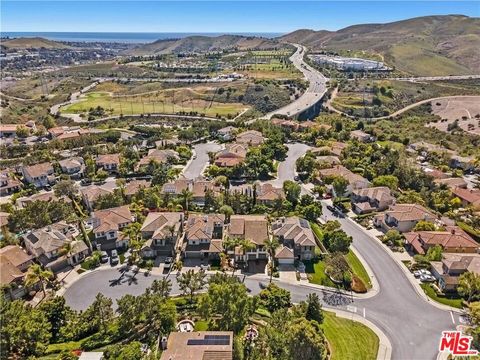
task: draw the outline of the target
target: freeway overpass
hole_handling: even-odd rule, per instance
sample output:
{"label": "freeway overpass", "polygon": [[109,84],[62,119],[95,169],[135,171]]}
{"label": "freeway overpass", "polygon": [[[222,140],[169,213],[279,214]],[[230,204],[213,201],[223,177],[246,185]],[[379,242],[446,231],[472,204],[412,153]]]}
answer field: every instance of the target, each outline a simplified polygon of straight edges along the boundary
{"label": "freeway overpass", "polygon": [[292,44],[298,49],[290,58],[293,64],[298,70],[302,72],[305,78],[309,82],[309,86],[304,94],[294,101],[283,107],[265,115],[263,118],[268,119],[272,118],[275,115],[283,115],[294,118],[305,112],[319,103],[328,90],[326,84],[329,79],[324,76],[318,71],[303,61],[303,57],[307,50],[304,46],[297,44]]}

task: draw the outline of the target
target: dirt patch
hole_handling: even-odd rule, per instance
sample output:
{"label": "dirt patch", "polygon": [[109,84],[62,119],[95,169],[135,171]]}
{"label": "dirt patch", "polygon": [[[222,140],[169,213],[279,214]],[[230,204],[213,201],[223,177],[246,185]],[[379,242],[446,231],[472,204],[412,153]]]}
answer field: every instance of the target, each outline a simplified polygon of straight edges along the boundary
{"label": "dirt patch", "polygon": [[426,126],[434,127],[442,131],[447,132],[453,130],[458,127],[469,133],[480,135],[480,96],[473,96],[469,97],[455,97],[432,101],[432,112],[442,118],[439,121],[430,123]]}

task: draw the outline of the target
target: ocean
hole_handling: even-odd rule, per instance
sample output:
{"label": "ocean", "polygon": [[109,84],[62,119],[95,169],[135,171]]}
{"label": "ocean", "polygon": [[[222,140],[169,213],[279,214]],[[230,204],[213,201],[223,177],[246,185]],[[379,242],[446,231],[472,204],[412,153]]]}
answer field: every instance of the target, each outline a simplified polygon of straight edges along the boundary
{"label": "ocean", "polygon": [[[195,35],[210,36],[215,36],[224,35],[225,33],[155,33],[131,33],[109,32],[1,32],[1,37],[8,37],[12,38],[17,37],[40,37],[56,41],[83,42],[107,42],[130,43],[150,43],[160,39],[177,39]],[[282,33],[226,33],[231,35],[258,36],[272,38],[282,35]]]}

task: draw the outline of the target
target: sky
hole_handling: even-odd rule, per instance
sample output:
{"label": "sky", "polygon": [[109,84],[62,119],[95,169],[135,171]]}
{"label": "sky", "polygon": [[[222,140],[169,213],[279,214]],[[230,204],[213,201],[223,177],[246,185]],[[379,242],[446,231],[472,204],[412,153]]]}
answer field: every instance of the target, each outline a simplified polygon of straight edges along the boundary
{"label": "sky", "polygon": [[329,1],[162,1],[43,1],[1,0],[0,18],[1,22],[0,31],[17,31],[45,32],[49,31],[70,32],[287,32],[302,28],[335,30],[351,25],[363,23],[383,23],[420,16],[431,15],[461,14],[480,18],[480,1],[474,1],[343,1],[339,0]]}

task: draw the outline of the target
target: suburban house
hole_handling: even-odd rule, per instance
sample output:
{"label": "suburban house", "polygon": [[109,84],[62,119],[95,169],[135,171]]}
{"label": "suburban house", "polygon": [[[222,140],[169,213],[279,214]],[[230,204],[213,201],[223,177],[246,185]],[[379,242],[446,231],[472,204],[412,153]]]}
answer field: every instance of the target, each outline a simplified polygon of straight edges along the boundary
{"label": "suburban house", "polygon": [[459,177],[454,177],[452,178],[444,178],[436,179],[435,178],[434,183],[438,185],[445,185],[449,188],[452,189],[457,188],[461,188],[466,189],[467,187],[467,183],[463,178]]}
{"label": "suburban house", "polygon": [[375,187],[359,189],[353,190],[351,195],[352,207],[353,211],[358,214],[362,214],[370,212],[382,211],[387,209],[387,208],[394,203],[395,199],[391,194],[390,188],[382,186],[380,187]]}
{"label": "suburban house", "polygon": [[159,164],[167,163],[171,161],[175,161],[179,159],[178,153],[176,151],[168,149],[149,149],[148,154],[140,159],[136,166],[137,170],[143,169],[149,165],[152,162]]}
{"label": "suburban house", "polygon": [[466,254],[444,253],[441,261],[435,261],[431,262],[431,270],[432,274],[438,281],[439,286],[442,291],[449,292],[457,290],[459,276],[466,272],[472,272],[470,273],[480,274],[480,254]]}
{"label": "suburban house", "polygon": [[292,120],[276,118],[274,118],[270,120],[272,124],[280,127],[287,130],[293,131],[297,131],[299,127],[299,123]]}
{"label": "suburban house", "polygon": [[423,206],[416,204],[395,204],[383,213],[374,217],[374,226],[382,228],[385,232],[391,229],[395,229],[402,233],[408,232],[412,230],[418,222],[422,220],[432,222],[436,222],[437,216]]}
{"label": "suburban house", "polygon": [[350,137],[353,139],[355,139],[361,142],[367,142],[372,141],[373,137],[369,134],[361,130],[355,130],[350,132]]}
{"label": "suburban house", "polygon": [[168,194],[174,196],[178,196],[182,194],[182,191],[190,190],[192,186],[193,181],[185,178],[184,177],[180,177],[172,182],[166,183],[162,186],[162,194]]}
{"label": "suburban house", "polygon": [[198,332],[172,332],[168,337],[168,341],[166,338],[161,340],[161,347],[163,351],[160,360],[191,360],[195,359],[212,360],[233,360],[233,332],[229,331],[200,331]]}
{"label": "suburban house", "polygon": [[280,264],[294,264],[295,259],[304,260],[310,260],[314,257],[316,244],[315,238],[309,223],[307,220],[295,216],[293,217],[283,217],[278,219],[272,223],[272,230],[273,234],[278,240],[282,247],[278,248],[275,255]]}
{"label": "suburban house", "polygon": [[324,167],[331,167],[336,165],[340,165],[341,163],[340,159],[336,156],[330,155],[319,155],[321,156],[317,156],[316,159],[318,163],[327,165],[329,165]]}
{"label": "suburban house", "polygon": [[85,166],[84,161],[82,157],[74,157],[68,159],[60,160],[59,163],[61,169],[63,173],[68,175],[73,179],[79,179],[83,177],[85,169]]}
{"label": "suburban house", "polygon": [[19,245],[9,245],[0,249],[0,285],[4,290],[4,294],[11,300],[19,299],[26,295],[28,290],[23,285],[25,274],[29,266],[33,263],[32,256],[28,255]]}
{"label": "suburban house", "polygon": [[55,183],[54,169],[51,163],[47,162],[29,166],[23,166],[21,169],[25,182],[33,185],[38,188],[44,187],[51,184]]}
{"label": "suburban house", "polygon": [[191,214],[186,222],[184,244],[183,252],[186,258],[206,258],[210,259],[219,257],[219,255],[223,250],[223,244],[222,244],[225,227],[225,215],[221,214]]}
{"label": "suburban house", "polygon": [[37,201],[63,201],[69,203],[71,203],[71,199],[65,196],[58,198],[53,191],[49,191],[51,192],[43,192],[32,195],[31,196],[21,197],[16,200],[16,204],[18,208],[22,208],[24,207],[29,203]]}
{"label": "suburban house", "polygon": [[[79,235],[79,229],[74,225],[61,221],[39,229],[27,232],[22,238],[25,246],[29,254],[33,255],[38,262],[43,266],[53,271],[54,273],[62,270],[66,267],[75,265],[84,260],[89,253],[89,249],[83,241],[74,239]],[[67,244],[71,244],[72,248],[70,253],[66,252],[65,248]]]}
{"label": "suburban house", "polygon": [[136,194],[142,189],[150,188],[151,184],[149,181],[145,180],[133,180],[125,184],[124,193],[127,198],[130,198]]}
{"label": "suburban house", "polygon": [[224,141],[228,141],[232,139],[234,137],[234,133],[236,130],[236,128],[232,126],[228,126],[223,128],[222,128],[217,131],[217,137],[222,140]]}
{"label": "suburban house", "polygon": [[120,155],[118,154],[106,154],[102,155],[98,155],[96,159],[96,163],[97,167],[102,169],[110,173],[112,173],[117,172],[120,166]]}
{"label": "suburban house", "polygon": [[449,178],[449,175],[445,173],[440,170],[432,168],[424,167],[423,169],[424,173],[428,175],[433,177],[435,179],[444,179]]}
{"label": "suburban house", "polygon": [[205,206],[205,197],[208,192],[211,192],[214,197],[220,192],[220,189],[213,181],[204,179],[202,177],[198,177],[198,178],[194,180],[191,191],[192,191],[192,202],[198,206]]}
{"label": "suburban house", "polygon": [[340,142],[332,142],[330,145],[330,153],[337,156],[341,156],[342,152],[348,145],[348,144]]}
{"label": "suburban house", "polygon": [[155,141],[155,147],[158,148],[163,148],[174,147],[180,144],[180,140],[178,138],[174,137],[174,138],[167,139],[163,139]]}
{"label": "suburban house", "polygon": [[130,211],[128,205],[92,212],[91,218],[86,223],[92,227],[94,236],[94,240],[98,248],[102,250],[109,250],[122,248],[126,248],[129,243],[129,238],[121,230],[134,221],[134,217]]}
{"label": "suburban house", "polygon": [[242,144],[235,143],[231,144],[227,144],[225,149],[216,154],[214,162],[215,165],[221,167],[232,167],[242,163],[245,161],[246,155],[248,150],[246,146]]}
{"label": "suburban house", "polygon": [[177,212],[150,212],[145,219],[141,228],[142,237],[147,240],[144,244],[141,250],[142,257],[151,258],[158,256],[174,256],[179,246],[179,242],[183,229],[183,213]]}
{"label": "suburban house", "polygon": [[[360,175],[354,173],[349,170],[341,165],[337,165],[330,168],[318,170],[319,176],[318,180],[322,181],[326,178],[339,176],[343,178],[348,181],[348,185],[346,189],[345,194],[338,194],[339,196],[345,196],[351,194],[354,190],[366,188],[370,185],[369,181]],[[332,192],[334,193],[334,189],[332,187]],[[337,194],[333,194],[336,196]]]}
{"label": "suburban house", "polygon": [[466,189],[458,187],[453,189],[452,188],[452,192],[453,196],[458,197],[462,202],[462,206],[467,207],[467,206],[471,206],[476,210],[480,210],[480,189]]}
{"label": "suburban house", "polygon": [[472,156],[465,157],[454,154],[455,155],[452,155],[449,162],[449,166],[452,168],[457,168],[461,169],[465,171],[472,171],[476,170],[475,162],[475,158]]}
{"label": "suburban house", "polygon": [[73,127],[63,126],[58,127],[50,128],[48,131],[52,139],[65,140],[79,137],[90,133],[90,129],[82,128],[77,126]]}
{"label": "suburban house", "polygon": [[237,135],[236,138],[236,142],[240,144],[243,144],[249,146],[257,146],[261,145],[264,141],[264,138],[261,132],[254,130],[248,130]]}
{"label": "suburban house", "polygon": [[23,186],[24,185],[9,172],[7,171],[2,171],[4,172],[0,172],[0,196],[6,196],[15,193],[15,192],[20,191]]}
{"label": "suburban house", "polygon": [[36,130],[35,122],[33,121],[29,121],[25,124],[0,124],[0,138],[16,138],[17,136],[17,131],[19,127],[23,127],[27,129],[30,133]]}
{"label": "suburban house", "polygon": [[404,234],[405,238],[405,242],[410,249],[415,253],[420,254],[426,254],[429,248],[438,245],[442,247],[444,253],[477,253],[480,249],[480,245],[461,229],[457,227],[451,227],[444,231],[427,231],[409,232]]}
{"label": "suburban house", "polygon": [[251,260],[264,260],[265,264],[268,257],[268,254],[264,246],[265,240],[270,238],[268,221],[266,215],[232,215],[230,218],[230,223],[228,229],[228,236],[232,238],[243,240],[250,240],[255,246],[255,248],[246,252],[235,249],[235,261],[240,262],[247,263]]}
{"label": "suburban house", "polygon": [[276,201],[285,199],[285,194],[282,188],[278,188],[273,186],[273,185],[268,183],[262,184],[258,181],[255,186],[256,198],[256,202],[260,204],[268,205],[269,206],[273,205]]}
{"label": "suburban house", "polygon": [[90,185],[90,186],[80,189],[80,193],[83,201],[86,207],[91,212],[95,206],[96,201],[102,196],[113,193],[115,189],[105,187],[105,186]]}

